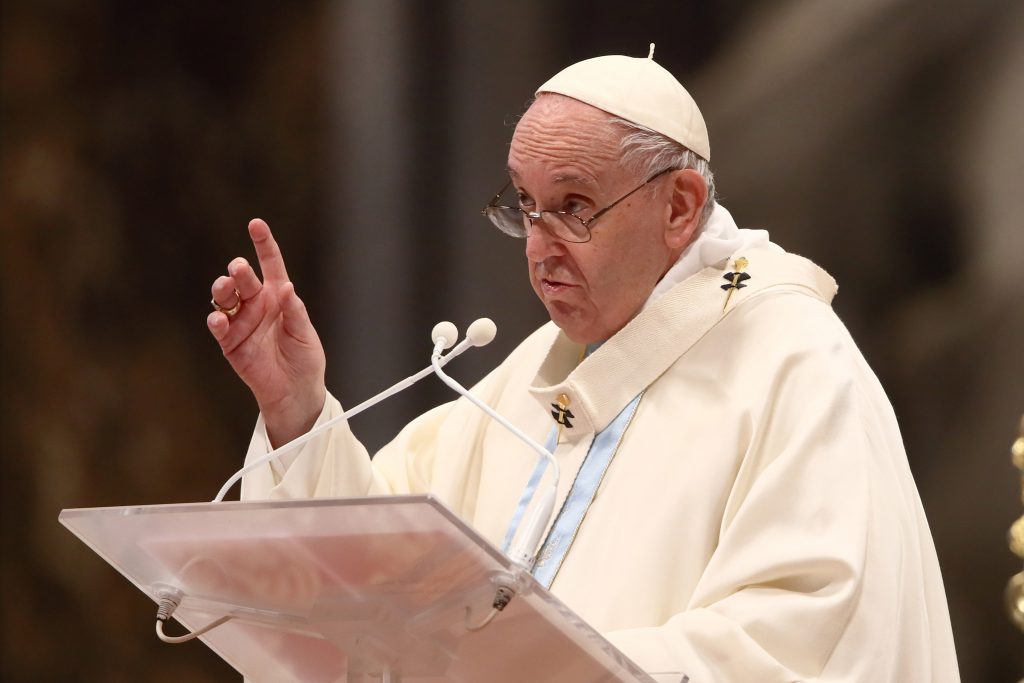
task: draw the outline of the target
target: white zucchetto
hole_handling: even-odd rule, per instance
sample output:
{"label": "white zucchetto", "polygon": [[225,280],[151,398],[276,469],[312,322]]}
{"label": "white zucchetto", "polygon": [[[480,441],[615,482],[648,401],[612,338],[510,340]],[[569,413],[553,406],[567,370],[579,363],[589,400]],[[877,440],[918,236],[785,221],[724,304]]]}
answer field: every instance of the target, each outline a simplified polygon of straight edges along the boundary
{"label": "white zucchetto", "polygon": [[673,75],[650,58],[635,58],[617,55],[592,58],[567,67],[543,84],[535,93],[555,93],[570,97],[632,122],[648,128],[680,143],[706,160],[710,162],[710,145],[705,122],[694,100]]}

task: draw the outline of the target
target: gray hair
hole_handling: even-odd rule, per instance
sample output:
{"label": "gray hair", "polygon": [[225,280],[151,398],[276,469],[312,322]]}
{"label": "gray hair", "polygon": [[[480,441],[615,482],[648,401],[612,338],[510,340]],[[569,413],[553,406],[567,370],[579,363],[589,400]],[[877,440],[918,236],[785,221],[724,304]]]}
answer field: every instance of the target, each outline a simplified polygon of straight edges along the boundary
{"label": "gray hair", "polygon": [[610,116],[611,123],[624,131],[619,146],[623,165],[643,177],[647,178],[667,168],[690,169],[697,171],[704,181],[708,191],[707,197],[700,216],[698,228],[703,228],[715,206],[716,200],[714,178],[709,162],[679,143],[651,129],[616,116]]}

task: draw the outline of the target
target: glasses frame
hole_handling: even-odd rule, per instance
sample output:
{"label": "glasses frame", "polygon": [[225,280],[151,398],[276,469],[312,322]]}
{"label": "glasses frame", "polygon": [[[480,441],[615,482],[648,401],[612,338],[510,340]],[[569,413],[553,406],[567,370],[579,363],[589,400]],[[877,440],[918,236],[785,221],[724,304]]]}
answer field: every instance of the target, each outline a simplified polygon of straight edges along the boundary
{"label": "glasses frame", "polygon": [[[546,213],[572,217],[580,223],[586,232],[586,239],[574,240],[568,239],[549,229],[550,234],[557,238],[570,243],[585,243],[591,241],[592,235],[591,224],[632,195],[656,179],[669,172],[680,169],[673,167],[668,167],[653,174],[640,184],[608,205],[594,213],[591,217],[585,219],[572,212],[559,210],[527,211],[521,208],[498,204],[502,196],[514,182],[510,179],[480,213],[505,234],[510,234],[499,227],[491,217],[491,209],[502,209],[520,212],[529,219],[531,226]],[[524,229],[523,236],[510,235],[524,240],[528,235],[528,231]]]}

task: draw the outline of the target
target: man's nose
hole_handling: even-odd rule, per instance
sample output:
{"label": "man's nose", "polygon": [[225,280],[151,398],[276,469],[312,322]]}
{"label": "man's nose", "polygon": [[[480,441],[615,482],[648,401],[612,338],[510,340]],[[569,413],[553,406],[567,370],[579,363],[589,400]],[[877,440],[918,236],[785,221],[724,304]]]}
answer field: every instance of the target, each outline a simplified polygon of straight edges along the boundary
{"label": "man's nose", "polygon": [[553,235],[550,228],[542,217],[532,218],[527,228],[526,243],[526,255],[530,260],[539,262],[551,256],[560,254],[564,252],[564,242]]}

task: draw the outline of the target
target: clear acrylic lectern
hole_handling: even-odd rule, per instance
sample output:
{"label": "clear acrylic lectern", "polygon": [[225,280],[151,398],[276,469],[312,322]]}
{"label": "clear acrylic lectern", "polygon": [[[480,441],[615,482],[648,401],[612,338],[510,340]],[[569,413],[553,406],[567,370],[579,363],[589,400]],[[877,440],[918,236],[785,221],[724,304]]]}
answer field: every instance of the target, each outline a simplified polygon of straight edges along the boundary
{"label": "clear acrylic lectern", "polygon": [[[63,524],[155,601],[169,590],[183,595],[174,617],[193,631],[225,615],[232,618],[200,638],[250,681],[366,682],[375,681],[412,683],[450,681],[507,683],[648,681],[652,680],[563,604],[430,495],[342,499],[209,503],[63,510],[59,518]],[[512,587],[517,593],[507,607],[482,628],[499,586]]]}

